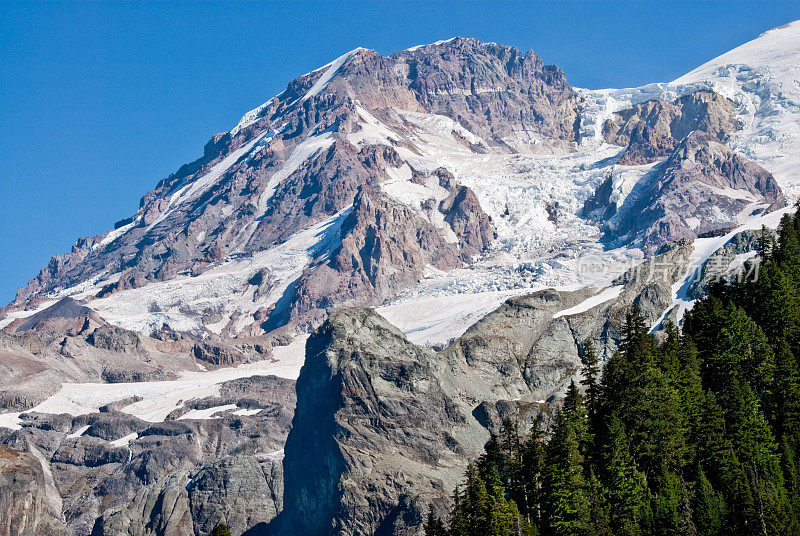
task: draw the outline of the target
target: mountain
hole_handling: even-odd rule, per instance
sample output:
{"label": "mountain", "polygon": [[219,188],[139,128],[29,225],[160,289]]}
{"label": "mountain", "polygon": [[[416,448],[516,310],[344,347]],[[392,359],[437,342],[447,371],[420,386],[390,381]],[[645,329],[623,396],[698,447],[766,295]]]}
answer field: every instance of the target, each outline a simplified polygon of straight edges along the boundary
{"label": "mountain", "polygon": [[[626,310],[636,305],[658,338],[667,321],[678,323],[716,277],[737,275],[758,252],[762,225],[775,229],[795,197],[800,99],[800,22],[772,30],[675,81],[628,89],[586,90],[572,87],[561,70],[512,47],[458,37],[385,56],[360,48],[290,82],[283,92],[245,115],[232,130],[212,136],[199,159],[183,166],[142,197],[138,211],[101,236],[80,239],[68,254],[58,255],[0,313],[0,366],[11,380],[0,388],[0,441],[28,463],[31,452],[42,467],[32,486],[53,480],[66,530],[72,534],[205,535],[221,520],[236,533],[417,534],[429,499],[449,494],[505,417],[548,421],[579,371],[583,341],[592,340],[605,362],[619,346]],[[30,514],[51,526],[41,504]]]}

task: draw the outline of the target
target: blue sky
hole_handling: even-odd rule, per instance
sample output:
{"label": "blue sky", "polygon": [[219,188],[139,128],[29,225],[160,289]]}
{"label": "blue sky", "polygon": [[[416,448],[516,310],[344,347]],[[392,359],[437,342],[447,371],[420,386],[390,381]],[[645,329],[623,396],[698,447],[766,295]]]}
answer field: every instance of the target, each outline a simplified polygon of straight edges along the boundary
{"label": "blue sky", "polygon": [[204,143],[216,132],[229,130],[243,113],[279,93],[291,78],[309,71],[360,45],[384,53],[458,35],[533,49],[547,62],[560,65],[573,85],[590,88],[634,86],[654,81],[667,81],[773,27],[800,18],[800,1],[690,2],[657,1],[617,2],[600,1],[566,2],[403,2],[145,3],[0,3],[0,298],[3,304],[56,253],[68,252],[77,237],[100,234],[137,210],[139,198],[163,177],[201,155]]}

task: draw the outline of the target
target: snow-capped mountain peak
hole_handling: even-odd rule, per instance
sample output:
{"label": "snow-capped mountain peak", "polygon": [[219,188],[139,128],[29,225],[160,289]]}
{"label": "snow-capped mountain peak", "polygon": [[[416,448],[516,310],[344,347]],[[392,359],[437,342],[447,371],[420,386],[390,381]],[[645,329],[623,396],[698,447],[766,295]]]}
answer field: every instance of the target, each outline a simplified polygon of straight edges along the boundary
{"label": "snow-capped mountain peak", "polygon": [[[86,299],[106,321],[147,333],[168,326],[203,338],[257,335],[336,305],[370,303],[422,342],[448,340],[507,297],[544,287],[604,284],[645,253],[655,253],[663,242],[741,224],[753,213],[785,202],[770,173],[791,196],[794,186],[790,178],[800,134],[796,130],[797,75],[798,23],[771,31],[673,82],[620,90],[573,90],[558,67],[545,65],[536,54],[473,39],[453,38],[383,56],[359,47],[290,82],[282,93],[244,115],[230,132],[213,137],[201,159],[185,166],[146,195],[137,214],[106,235],[79,242],[71,254],[57,257],[21,294],[3,324],[28,313],[19,309],[69,296]],[[358,234],[407,233],[414,229],[446,250],[434,259],[425,245],[409,265],[393,264],[390,270],[353,258],[358,280],[336,278],[345,272],[344,252],[367,245]],[[717,170],[708,170],[701,181],[689,169],[710,154],[741,170],[746,179],[734,185]],[[407,209],[406,220],[389,229],[372,229],[357,217]],[[576,265],[589,253],[603,258],[604,273],[589,276]],[[656,110],[651,146],[637,138],[636,124]],[[694,137],[692,144],[678,144],[690,130],[700,128],[714,138]],[[692,209],[680,204],[661,217],[655,206],[671,206],[692,194]],[[429,310],[433,318],[408,317],[404,310]],[[448,312],[428,305],[445,298],[454,305]],[[644,203],[653,204],[653,217],[636,217]],[[683,151],[666,166],[660,164],[675,150]],[[377,186],[378,196],[358,193]],[[765,168],[751,167],[742,156]],[[414,281],[395,274],[412,273]],[[739,65],[729,73],[722,65]],[[336,280],[341,288],[324,287]]]}

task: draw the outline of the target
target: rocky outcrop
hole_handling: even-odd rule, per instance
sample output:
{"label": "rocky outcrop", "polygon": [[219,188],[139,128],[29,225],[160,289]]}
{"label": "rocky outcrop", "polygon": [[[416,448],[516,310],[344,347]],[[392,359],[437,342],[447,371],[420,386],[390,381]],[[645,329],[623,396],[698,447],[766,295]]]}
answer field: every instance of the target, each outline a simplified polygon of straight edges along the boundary
{"label": "rocky outcrop", "polygon": [[241,351],[232,346],[228,346],[216,343],[200,342],[193,347],[193,356],[197,359],[212,365],[221,366],[230,366],[239,363],[243,360],[243,355]]}
{"label": "rocky outcrop", "polygon": [[282,457],[266,458],[265,462],[259,463],[254,457],[242,456],[234,456],[219,460],[202,468],[187,485],[191,514],[195,527],[195,532],[201,535],[210,534],[212,529],[220,522],[225,523],[234,534],[241,534],[252,528],[265,525],[275,517],[282,509],[283,492]]}
{"label": "rocky outcrop", "polygon": [[735,153],[714,138],[698,131],[694,131],[681,142],[664,162],[658,165],[638,182],[614,216],[605,226],[606,240],[636,244],[649,254],[655,253],[663,244],[735,227],[745,209],[765,211],[785,206],[786,200],[778,184],[769,172],[758,165]]}
{"label": "rocky outcrop", "polygon": [[159,423],[146,422],[113,408],[81,416],[38,414],[24,414],[21,430],[0,429],[0,443],[38,454],[39,472],[46,466],[51,483],[47,494],[40,497],[63,496],[63,512],[69,534],[94,534],[100,536],[206,536],[217,522],[227,522],[237,535],[269,522],[282,507],[282,450],[290,426],[295,404],[294,381],[274,377],[251,377],[224,382],[220,387],[220,396],[186,401],[188,409],[223,408],[210,418],[194,418],[184,410]]}
{"label": "rocky outcrop", "polygon": [[276,192],[271,197],[264,214],[246,247],[253,251],[264,249],[286,238],[311,223],[336,213],[351,205],[357,192],[362,185],[377,184],[385,175],[385,168],[399,166],[399,157],[393,148],[386,146],[369,146],[359,149],[346,141],[336,141],[316,158],[310,159],[278,186]]}
{"label": "rocky outcrop", "polygon": [[320,312],[338,305],[373,305],[393,296],[400,290],[420,280],[428,265],[443,269],[460,266],[458,247],[446,241],[433,225],[409,207],[394,200],[374,188],[364,186],[356,197],[351,211],[341,227],[341,245],[327,261],[306,271],[297,284],[289,310],[283,314],[284,321],[309,313]]}
{"label": "rocky outcrop", "polygon": [[135,352],[141,348],[141,340],[137,333],[114,326],[110,325],[105,325],[99,327],[92,332],[87,339],[87,342],[96,348],[110,351],[116,353],[128,353]]}
{"label": "rocky outcrop", "polygon": [[66,528],[60,521],[61,511],[51,511],[48,505],[45,475],[38,459],[30,453],[22,452],[0,445],[0,533],[4,536],[67,536]]}
{"label": "rocky outcrop", "polygon": [[53,305],[27,318],[16,325],[12,324],[5,330],[18,332],[35,331],[66,332],[79,333],[92,322],[96,324],[103,323],[93,310],[70,297],[65,297]]}
{"label": "rocky outcrop", "polygon": [[577,138],[577,96],[558,67],[546,64],[532,51],[524,53],[512,47],[470,39],[454,38],[448,42],[420,47],[414,50],[397,52],[393,57],[402,67],[402,72],[407,73],[410,88],[426,111],[456,118],[468,129],[493,144],[505,145],[530,142],[530,138],[517,139],[521,131],[533,132],[543,140],[543,144],[573,141]]}
{"label": "rocky outcrop", "polygon": [[705,133],[718,141],[723,142],[734,132],[740,129],[734,103],[712,91],[696,91],[670,102],[657,100],[648,101],[617,113],[603,125],[603,134],[607,142],[628,147],[617,162],[622,165],[637,165],[651,162],[667,157],[690,132],[697,130]]}
{"label": "rocky outcrop", "polygon": [[450,193],[448,197],[439,204],[439,211],[444,214],[444,219],[459,239],[462,257],[466,260],[470,260],[471,256],[480,253],[490,242],[496,238],[496,233],[491,219],[483,210],[475,193],[468,187],[457,185]]}
{"label": "rocky outcrop", "polygon": [[[401,333],[372,311],[360,309],[335,313],[308,340],[306,361],[298,381],[298,408],[286,446],[285,471],[285,509],[280,518],[280,534],[348,535],[417,534],[427,504],[418,498],[428,493],[430,499],[449,488],[460,471],[454,467],[466,454],[464,446],[453,435],[454,429],[464,425],[466,417],[440,386],[435,369],[435,353],[410,344]],[[451,481],[442,482],[443,473],[450,473]]]}

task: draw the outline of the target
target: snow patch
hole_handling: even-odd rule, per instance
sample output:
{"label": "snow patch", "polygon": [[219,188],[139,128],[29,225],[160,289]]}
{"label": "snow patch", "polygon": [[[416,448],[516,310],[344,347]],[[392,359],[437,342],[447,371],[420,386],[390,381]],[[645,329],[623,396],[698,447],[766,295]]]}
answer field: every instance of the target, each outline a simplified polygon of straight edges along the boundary
{"label": "snow patch", "polygon": [[134,433],[129,434],[120,438],[116,440],[111,441],[110,444],[115,447],[126,447],[134,440],[138,438],[138,433],[134,432]]}
{"label": "snow patch", "polygon": [[565,316],[570,316],[583,313],[595,307],[615,299],[619,297],[625,286],[619,285],[621,286],[613,286],[605,289],[599,293],[585,300],[579,304],[571,308],[565,309],[554,314],[553,319],[559,318]]}
{"label": "snow patch", "polygon": [[192,419],[205,420],[217,418],[221,418],[216,414],[226,412],[237,408],[236,404],[228,404],[204,409],[193,409],[177,418],[180,420],[185,420]]}
{"label": "snow patch", "polygon": [[365,49],[360,47],[346,53],[333,61],[328,65],[326,70],[312,86],[304,96],[299,100],[302,102],[317,95],[324,90],[328,84],[347,60],[360,51]]}
{"label": "snow patch", "polygon": [[67,434],[67,438],[76,438],[82,436],[90,427],[90,425],[86,425],[81,427],[74,432],[68,435]]}

